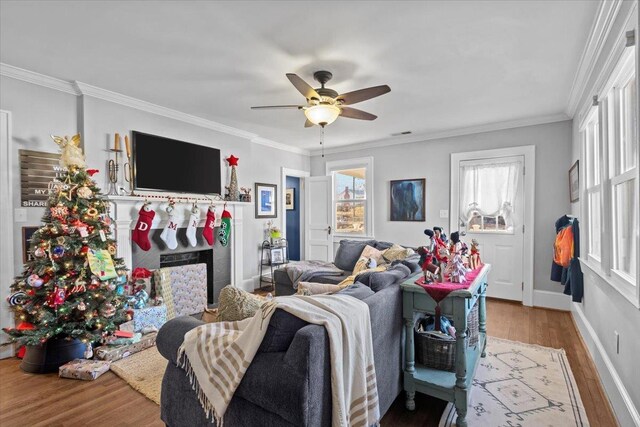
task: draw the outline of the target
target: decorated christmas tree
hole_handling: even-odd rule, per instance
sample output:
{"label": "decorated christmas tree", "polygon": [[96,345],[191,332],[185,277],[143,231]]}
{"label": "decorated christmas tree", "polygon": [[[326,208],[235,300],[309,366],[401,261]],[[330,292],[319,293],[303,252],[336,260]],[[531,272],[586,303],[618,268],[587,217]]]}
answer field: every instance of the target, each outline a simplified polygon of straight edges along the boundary
{"label": "decorated christmas tree", "polygon": [[96,170],[87,170],[80,145],[80,135],[69,138],[52,137],[62,150],[61,165],[64,171],[59,178],[50,183],[51,192],[41,226],[32,236],[30,250],[31,256],[22,273],[11,286],[11,295],[6,299],[20,318],[19,328],[4,329],[14,341],[29,345],[44,343],[53,338],[61,339],[78,339],[88,344],[102,341],[117,329],[117,325],[128,319],[124,307],[123,285],[127,282],[126,269],[122,259],[116,258],[116,243],[110,235],[111,220],[108,215],[108,204],[102,197],[99,189],[91,177]]}

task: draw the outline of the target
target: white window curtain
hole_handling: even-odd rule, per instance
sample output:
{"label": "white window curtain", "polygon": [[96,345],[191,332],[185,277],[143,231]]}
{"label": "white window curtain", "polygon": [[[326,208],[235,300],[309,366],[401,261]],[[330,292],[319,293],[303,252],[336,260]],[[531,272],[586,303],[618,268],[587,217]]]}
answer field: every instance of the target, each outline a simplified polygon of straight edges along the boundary
{"label": "white window curtain", "polygon": [[472,217],[477,214],[484,216],[503,216],[507,225],[513,226],[514,222],[513,213],[515,209],[516,197],[522,165],[522,161],[518,159],[502,160],[495,159],[497,161],[487,163],[469,162],[460,162],[460,218],[466,225]]}

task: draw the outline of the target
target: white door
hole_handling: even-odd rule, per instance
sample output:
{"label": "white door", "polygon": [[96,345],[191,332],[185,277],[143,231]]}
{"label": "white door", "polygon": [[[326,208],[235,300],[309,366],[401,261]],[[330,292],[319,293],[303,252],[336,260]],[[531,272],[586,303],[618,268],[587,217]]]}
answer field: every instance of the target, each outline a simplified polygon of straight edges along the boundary
{"label": "white door", "polygon": [[329,262],[333,261],[333,249],[331,197],[332,185],[332,180],[330,176],[306,177],[305,180],[305,259],[314,260],[320,260]]}
{"label": "white door", "polygon": [[[0,111],[0,199],[5,201],[0,208],[0,295],[0,327],[14,327],[13,313],[4,297],[9,294],[9,287],[12,282],[14,269],[13,242],[12,190],[10,184],[10,149],[11,137],[10,133],[11,117],[9,112]],[[5,358],[13,356],[13,346],[2,346],[0,350],[0,358]],[[7,341],[7,335],[0,332],[0,343]]]}
{"label": "white door", "polygon": [[472,239],[477,239],[482,262],[491,264],[492,268],[488,278],[487,295],[495,298],[522,301],[524,288],[524,246],[525,218],[525,159],[525,155],[480,157],[472,158],[452,154],[452,174],[457,170],[457,179],[452,179],[452,199],[451,232],[458,230],[466,232],[465,242],[470,245]]}

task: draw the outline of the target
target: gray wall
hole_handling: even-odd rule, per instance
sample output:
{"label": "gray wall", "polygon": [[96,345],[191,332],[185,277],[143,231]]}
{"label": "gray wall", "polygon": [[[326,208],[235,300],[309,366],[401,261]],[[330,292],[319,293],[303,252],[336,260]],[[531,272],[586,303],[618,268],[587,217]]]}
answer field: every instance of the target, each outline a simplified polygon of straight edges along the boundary
{"label": "gray wall", "polygon": [[[535,238],[534,249],[534,289],[561,292],[559,284],[550,281],[549,276],[552,257],[552,246],[555,236],[554,221],[569,210],[567,175],[571,146],[572,121],[554,123],[524,127],[386,147],[382,147],[325,155],[327,157],[313,156],[311,162],[311,175],[325,175],[325,161],[374,156],[374,226],[375,238],[415,246],[425,243],[423,229],[437,225],[449,228],[449,219],[440,219],[439,210],[450,210],[450,157],[451,153],[529,145],[536,145]],[[397,179],[426,177],[426,222],[389,222],[389,181]]]}
{"label": "gray wall", "polygon": [[[584,299],[582,304],[574,304],[573,308],[575,317],[579,318],[583,315],[605,352],[635,406],[636,410],[640,410],[640,380],[638,357],[640,353],[640,310],[603,279],[588,269],[583,268],[584,276]],[[596,79],[603,70],[609,53],[613,50],[614,36],[624,27],[621,17],[627,15],[632,2],[623,2],[617,19],[597,61],[587,85],[587,89],[582,93],[578,111],[589,102],[594,94]],[[618,393],[608,372],[604,372],[606,364],[588,331],[582,331],[585,336],[585,341],[592,351],[596,365],[601,372],[600,376],[610,396]],[[581,157],[581,143],[579,131],[579,121],[576,114],[573,127],[573,139],[570,163],[565,164],[568,167],[580,158],[580,168],[586,167],[586,160]],[[633,425],[626,408],[619,398],[612,401],[616,415],[621,425]],[[574,215],[580,217],[583,202],[582,198],[571,206],[571,210]],[[616,353],[616,339],[613,331],[618,331],[620,338],[620,352]],[[640,16],[635,16],[633,20],[637,27]],[[586,225],[584,222],[581,227],[582,232],[586,233]],[[587,251],[583,244],[581,254],[586,255]],[[584,182],[581,176],[581,191]],[[636,35],[636,45],[638,40]]]}
{"label": "gray wall", "polygon": [[[12,112],[13,140],[12,158],[13,162],[12,180],[14,184],[14,207],[20,207],[19,196],[20,179],[19,175],[18,152],[20,148],[57,152],[57,147],[48,134],[71,135],[82,129],[88,166],[101,169],[96,179],[103,189],[107,189],[106,163],[108,158],[106,149],[115,132],[122,134],[135,130],[219,148],[223,157],[233,154],[240,158],[238,169],[239,185],[253,188],[255,181],[281,185],[280,167],[309,171],[309,157],[252,143],[248,140],[92,97],[80,97],[2,76],[0,80],[2,94],[0,108]],[[263,229],[267,220],[254,218],[254,205],[243,207],[244,247],[244,281],[258,275],[258,247],[263,237]],[[20,226],[39,225],[43,208],[27,208],[27,222],[16,224],[14,247],[16,273],[22,268]],[[223,182],[228,182],[228,173],[225,162],[223,166]]]}

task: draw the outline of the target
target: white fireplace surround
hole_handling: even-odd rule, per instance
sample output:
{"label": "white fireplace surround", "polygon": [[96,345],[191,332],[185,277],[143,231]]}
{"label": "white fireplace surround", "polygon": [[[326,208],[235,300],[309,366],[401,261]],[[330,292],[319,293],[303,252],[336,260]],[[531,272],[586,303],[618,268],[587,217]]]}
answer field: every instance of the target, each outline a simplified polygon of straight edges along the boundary
{"label": "white fireplace surround", "polygon": [[[132,231],[136,224],[139,215],[139,211],[145,202],[145,196],[109,196],[107,199],[110,204],[110,215],[113,220],[113,225],[117,246],[117,256],[123,258],[125,263],[128,267],[132,267]],[[232,215],[232,223],[230,240],[231,252],[231,285],[244,288],[243,271],[243,206],[249,204],[244,202],[232,202],[228,201],[226,208]],[[152,208],[156,213],[150,229],[162,229],[166,224],[168,216],[166,209],[169,205],[167,197],[160,199],[149,199]],[[187,228],[192,202],[179,201],[180,196],[176,196],[173,213],[174,219],[177,223],[179,228]],[[199,227],[203,227],[206,220],[206,213],[211,202],[203,201],[198,204],[200,211],[200,220]],[[216,219],[221,216],[225,202],[220,200],[212,202],[216,208]],[[251,293],[254,289],[245,289]]]}

